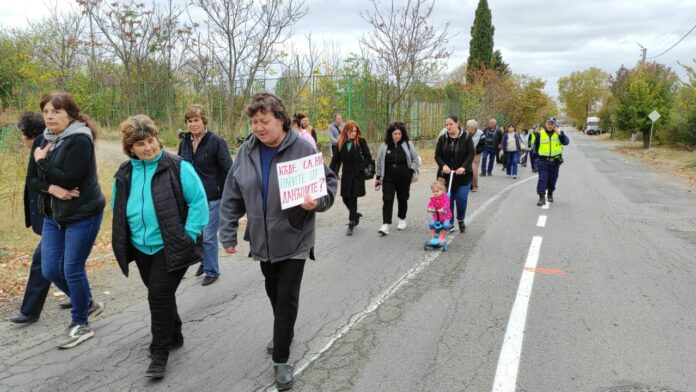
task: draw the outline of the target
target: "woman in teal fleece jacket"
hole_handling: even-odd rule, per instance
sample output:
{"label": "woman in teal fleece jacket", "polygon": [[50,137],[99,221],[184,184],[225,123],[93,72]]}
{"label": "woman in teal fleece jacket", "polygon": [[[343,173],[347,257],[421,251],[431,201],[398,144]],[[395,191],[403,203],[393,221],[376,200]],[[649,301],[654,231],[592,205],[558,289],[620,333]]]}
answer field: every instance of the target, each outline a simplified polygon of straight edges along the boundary
{"label": "woman in teal fleece jacket", "polygon": [[164,376],[170,350],[183,346],[182,323],[177,311],[175,293],[188,267],[201,260],[201,242],[199,238],[209,219],[207,200],[203,185],[192,165],[176,155],[163,150],[154,121],[144,115],[128,117],[120,126],[124,151],[131,159],[123,164],[115,176],[112,204],[113,214],[112,247],[123,272],[128,275],[128,263],[134,259],[144,283],[148,289],[148,299],[151,315],[152,342],[150,348],[152,361],[146,372],[146,377],[159,378]]}

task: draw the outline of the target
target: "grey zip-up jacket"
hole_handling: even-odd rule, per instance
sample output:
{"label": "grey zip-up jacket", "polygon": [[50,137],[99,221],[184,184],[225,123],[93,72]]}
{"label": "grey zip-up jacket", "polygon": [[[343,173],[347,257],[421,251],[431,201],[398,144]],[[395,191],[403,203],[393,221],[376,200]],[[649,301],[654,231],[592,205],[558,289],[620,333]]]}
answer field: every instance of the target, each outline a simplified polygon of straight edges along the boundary
{"label": "grey zip-up jacket", "polygon": [[[401,146],[405,153],[407,158],[406,160],[409,169],[418,174],[420,170],[417,151],[413,145],[410,141],[406,143],[401,143]],[[387,143],[381,143],[377,156],[376,165],[376,178],[381,179],[384,175],[386,171],[385,165],[386,159],[386,155],[388,148]]]}
{"label": "grey zip-up jacket", "polygon": [[276,167],[276,163],[289,161],[315,154],[314,148],[305,142],[301,142],[299,136],[294,132],[288,132],[285,137],[272,161],[268,180],[267,209],[264,214],[262,202],[262,180],[260,156],[258,139],[253,135],[246,140],[241,147],[226,180],[220,206],[220,240],[224,247],[237,246],[239,219],[246,214],[247,222],[243,239],[250,243],[251,255],[255,260],[276,262],[307,254],[314,245],[315,237],[315,212],[322,212],[328,210],[334,202],[337,189],[337,176],[324,164],[326,180],[327,195],[317,200],[318,204],[315,211],[305,211],[300,205],[282,211]]}

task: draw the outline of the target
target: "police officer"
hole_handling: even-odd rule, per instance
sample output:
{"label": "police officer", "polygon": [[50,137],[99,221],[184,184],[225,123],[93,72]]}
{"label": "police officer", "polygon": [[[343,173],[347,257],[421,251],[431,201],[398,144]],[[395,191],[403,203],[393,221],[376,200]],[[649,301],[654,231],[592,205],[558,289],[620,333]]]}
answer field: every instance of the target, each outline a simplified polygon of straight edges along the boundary
{"label": "police officer", "polygon": [[560,166],[563,162],[562,154],[563,150],[563,145],[568,145],[569,141],[568,137],[561,131],[557,127],[556,119],[551,117],[546,119],[545,127],[542,128],[535,139],[534,148],[538,155],[536,163],[539,175],[537,185],[537,192],[539,196],[539,200],[536,206],[543,206],[548,195],[548,202],[553,202],[553,194],[558,177]]}

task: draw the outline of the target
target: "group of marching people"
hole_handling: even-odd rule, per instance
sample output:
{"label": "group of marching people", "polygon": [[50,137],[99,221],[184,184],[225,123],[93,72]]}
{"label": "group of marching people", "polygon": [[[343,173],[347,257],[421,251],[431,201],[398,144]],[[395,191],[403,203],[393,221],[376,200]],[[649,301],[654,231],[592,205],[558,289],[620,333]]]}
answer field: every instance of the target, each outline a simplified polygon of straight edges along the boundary
{"label": "group of marching people", "polygon": [[[346,235],[351,236],[363,215],[358,211],[358,199],[366,194],[365,181],[375,175],[375,189],[382,191],[382,224],[377,232],[384,237],[390,233],[395,198],[397,203],[397,230],[405,230],[411,184],[418,179],[422,164],[404,122],[389,123],[374,160],[359,125],[336,114],[328,130],[331,143],[331,164],[324,167],[327,195],[314,199],[307,194],[301,205],[282,210],[276,164],[316,154],[316,133],[303,113],[289,114],[280,98],[268,93],[254,94],[246,110],[253,132],[244,140],[233,161],[226,141],[208,128],[208,114],[202,105],[189,105],[183,116],[187,131],[183,133],[176,154],[164,150],[156,122],[144,114],[130,116],[119,125],[123,153],[126,159],[115,173],[112,188],[112,249],[121,271],[128,276],[133,261],[147,290],[151,321],[150,363],[145,372],[147,377],[162,378],[166,372],[169,353],[185,344],[181,318],[177,310],[176,291],[189,266],[199,264],[195,276],[205,275],[201,284],[206,287],[219,279],[218,243],[230,254],[237,253],[240,218],[246,216],[244,239],[250,243],[250,257],[258,261],[274,316],[272,338],[265,349],[271,356],[276,385],[281,390],[293,387],[293,368],[288,362],[298,310],[300,288],[306,259],[313,259],[316,213],[326,211],[334,204],[340,175],[340,195],[349,212]],[[30,152],[25,191],[26,224],[42,237],[34,255],[21,310],[9,320],[17,325],[37,322],[52,282],[70,299],[60,306],[71,309],[71,320],[55,345],[68,350],[95,335],[89,320],[103,312],[105,304],[92,297],[85,264],[97,237],[107,202],[99,183],[94,145],[98,132],[97,125],[83,113],[68,92],[53,92],[44,96],[40,104],[41,113],[24,113],[18,124]],[[551,202],[558,171],[559,146],[568,142],[566,136],[553,130],[554,118],[546,122],[547,128],[527,142],[511,127],[501,136],[492,119],[487,129],[478,130],[476,120],[469,120],[463,127],[456,115],[448,116],[435,148],[438,181],[433,183],[429,210],[445,212],[432,215],[452,231],[455,218],[460,232],[465,233],[465,217],[469,193],[478,190],[478,165],[481,161],[481,176],[491,175],[497,148],[503,150],[509,176],[517,177],[516,165],[525,147],[537,153],[532,167],[547,172],[542,188]]]}

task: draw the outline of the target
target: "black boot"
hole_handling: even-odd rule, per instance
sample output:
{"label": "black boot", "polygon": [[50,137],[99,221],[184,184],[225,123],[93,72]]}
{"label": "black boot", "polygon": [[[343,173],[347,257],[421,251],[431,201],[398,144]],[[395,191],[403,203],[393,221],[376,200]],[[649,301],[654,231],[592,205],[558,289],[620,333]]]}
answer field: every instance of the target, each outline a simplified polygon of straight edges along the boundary
{"label": "black boot", "polygon": [[145,375],[150,378],[163,378],[165,374],[167,363],[167,358],[156,356],[158,357],[153,357]]}
{"label": "black boot", "polygon": [[539,199],[537,203],[537,206],[543,206],[546,202],[545,195],[543,194],[539,194]]}
{"label": "black boot", "polygon": [[359,224],[360,220],[361,217],[362,219],[363,214],[358,212],[356,216],[355,226],[357,226]]}
{"label": "black boot", "polygon": [[346,236],[352,236],[354,227],[355,227],[355,223],[351,222],[349,222],[348,227],[346,232]]}
{"label": "black boot", "polygon": [[554,202],[553,195],[550,191],[548,194],[548,202],[552,203]]}

